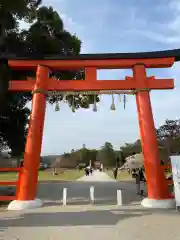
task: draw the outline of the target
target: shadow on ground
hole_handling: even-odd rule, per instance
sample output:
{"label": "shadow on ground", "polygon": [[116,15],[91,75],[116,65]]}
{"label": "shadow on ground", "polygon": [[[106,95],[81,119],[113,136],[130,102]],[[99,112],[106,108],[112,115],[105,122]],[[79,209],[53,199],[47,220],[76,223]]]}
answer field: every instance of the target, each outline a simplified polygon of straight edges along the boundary
{"label": "shadow on ground", "polygon": [[115,225],[120,221],[131,218],[135,218],[147,215],[152,215],[155,211],[155,213],[166,214],[172,214],[170,215],[178,214],[176,211],[168,210],[165,212],[159,210],[137,209],[129,209],[127,208],[125,209],[103,210],[93,210],[77,212],[61,212],[33,213],[31,212],[23,214],[18,217],[14,218],[5,218],[2,220],[0,222],[1,229],[5,229],[8,227],[31,227],[66,226],[96,226],[107,225],[111,226]]}

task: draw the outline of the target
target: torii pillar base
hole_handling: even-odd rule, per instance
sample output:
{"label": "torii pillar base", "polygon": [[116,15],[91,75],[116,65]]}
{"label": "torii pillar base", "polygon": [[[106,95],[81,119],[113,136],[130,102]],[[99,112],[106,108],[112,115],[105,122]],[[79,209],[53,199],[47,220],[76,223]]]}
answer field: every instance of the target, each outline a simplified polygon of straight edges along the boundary
{"label": "torii pillar base", "polygon": [[10,203],[8,206],[8,210],[22,210],[31,209],[38,208],[42,206],[43,206],[43,201],[39,199],[36,199],[34,200],[23,201],[19,200],[15,200],[11,202]]}
{"label": "torii pillar base", "polygon": [[142,206],[146,208],[162,209],[174,209],[176,206],[175,199],[171,198],[173,199],[165,199],[155,200],[157,199],[144,198],[141,203]]}

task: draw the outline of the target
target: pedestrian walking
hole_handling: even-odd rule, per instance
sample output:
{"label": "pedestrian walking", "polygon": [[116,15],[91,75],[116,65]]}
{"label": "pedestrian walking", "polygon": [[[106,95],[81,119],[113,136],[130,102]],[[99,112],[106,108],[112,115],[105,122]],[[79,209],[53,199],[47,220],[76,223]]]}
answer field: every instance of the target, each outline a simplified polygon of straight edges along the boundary
{"label": "pedestrian walking", "polygon": [[140,193],[140,196],[143,192],[143,190],[141,190],[141,182],[145,183],[146,181],[143,170],[142,168],[138,170],[136,174],[136,178],[135,176],[136,180],[136,186],[137,194],[139,195]]}
{"label": "pedestrian walking", "polygon": [[88,176],[89,176],[89,170],[86,166],[85,171],[85,175]]}
{"label": "pedestrian walking", "polygon": [[93,171],[92,167],[91,169],[90,167],[90,173],[92,176]]}
{"label": "pedestrian walking", "polygon": [[116,168],[118,167],[114,168],[113,173],[115,179],[117,179],[118,168]]}

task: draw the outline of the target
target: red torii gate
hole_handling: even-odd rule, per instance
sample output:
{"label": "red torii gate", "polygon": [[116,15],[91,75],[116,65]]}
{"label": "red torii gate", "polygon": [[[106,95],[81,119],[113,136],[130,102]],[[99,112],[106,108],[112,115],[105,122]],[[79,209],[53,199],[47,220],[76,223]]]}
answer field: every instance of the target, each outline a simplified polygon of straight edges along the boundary
{"label": "red torii gate", "polygon": [[[149,92],[150,90],[171,89],[175,88],[173,79],[158,79],[146,76],[146,68],[164,68],[171,67],[179,55],[179,50],[172,50],[170,51],[165,51],[146,53],[104,54],[83,54],[77,57],[47,56],[42,59],[31,59],[24,57],[13,57],[9,58],[8,63],[9,67],[16,69],[32,69],[36,70],[36,80],[30,79],[26,79],[23,81],[11,80],[9,84],[9,91],[33,91],[32,109],[24,157],[24,166],[20,173],[17,191],[16,200],[10,203],[9,209],[19,209],[41,205],[42,203],[36,199],[36,192],[42,140],[46,103],[46,95],[48,91],[89,91],[112,90],[132,90],[136,96],[136,100],[139,123],[143,155],[144,155],[144,162],[147,180],[148,198],[143,200],[142,204],[147,207],[171,207],[173,201],[168,191],[168,186],[164,176],[164,172],[160,165],[157,141],[153,118]],[[133,77],[127,77],[123,80],[97,80],[97,69],[133,69]],[[58,80],[49,77],[49,69],[59,70],[85,69],[85,80]]]}

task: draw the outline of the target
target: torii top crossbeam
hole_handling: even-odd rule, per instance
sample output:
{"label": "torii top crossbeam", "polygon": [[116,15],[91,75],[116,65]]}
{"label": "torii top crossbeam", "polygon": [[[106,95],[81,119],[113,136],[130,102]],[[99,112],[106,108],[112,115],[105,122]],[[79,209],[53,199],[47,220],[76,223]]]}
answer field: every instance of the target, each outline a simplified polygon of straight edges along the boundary
{"label": "torii top crossbeam", "polygon": [[[50,91],[88,91],[111,90],[134,90],[147,88],[150,89],[170,89],[174,88],[173,79],[160,79],[160,81],[154,77],[147,77],[146,85],[139,80],[134,82],[136,76],[130,77],[126,77],[123,81],[111,80],[97,80],[97,69],[130,69],[134,70],[134,66],[141,65],[145,68],[164,68],[171,67],[175,61],[180,61],[180,49],[152,52],[130,53],[118,53],[96,54],[82,54],[75,56],[45,55],[47,56],[40,57],[32,55],[25,56],[11,55],[7,56],[9,67],[16,69],[36,69],[38,65],[47,66],[51,70],[67,70],[78,69],[76,70],[85,69],[85,80],[63,80],[57,81],[53,78],[49,78],[47,90]],[[10,81],[9,91],[30,91],[34,88],[35,82],[32,78],[25,81],[20,81],[14,80]]]}

